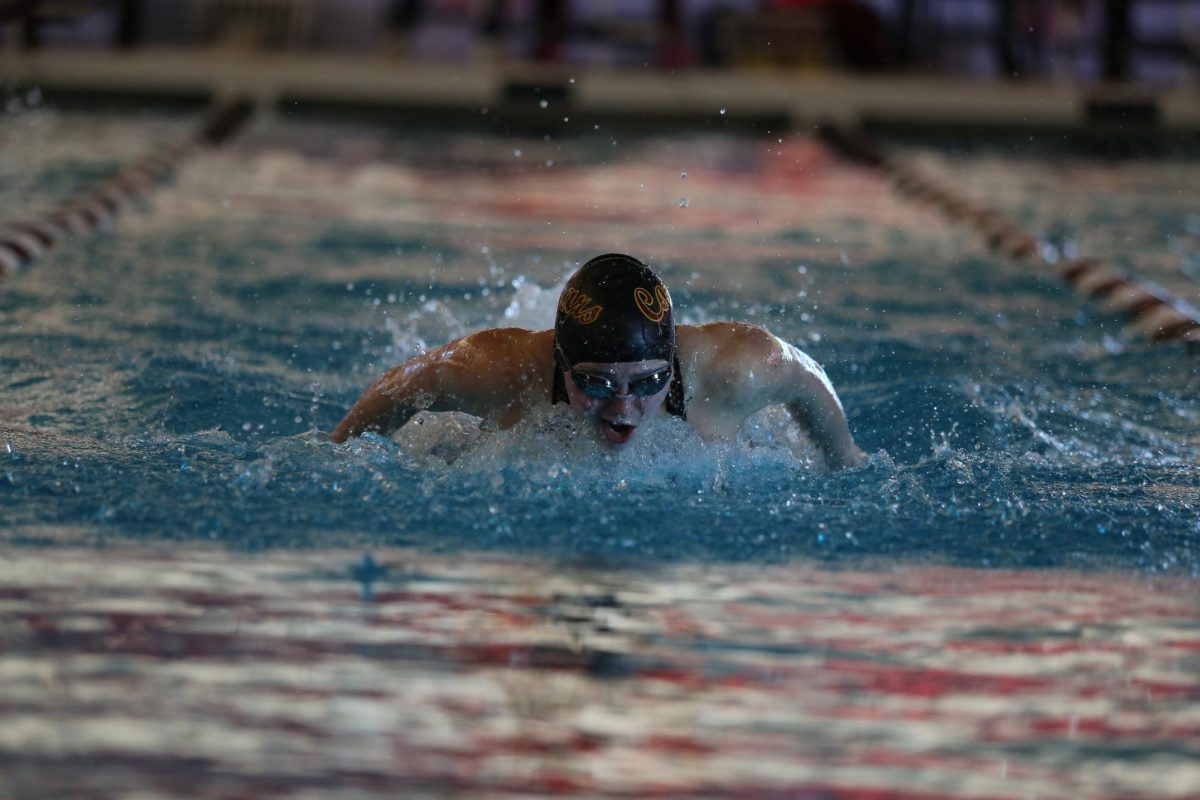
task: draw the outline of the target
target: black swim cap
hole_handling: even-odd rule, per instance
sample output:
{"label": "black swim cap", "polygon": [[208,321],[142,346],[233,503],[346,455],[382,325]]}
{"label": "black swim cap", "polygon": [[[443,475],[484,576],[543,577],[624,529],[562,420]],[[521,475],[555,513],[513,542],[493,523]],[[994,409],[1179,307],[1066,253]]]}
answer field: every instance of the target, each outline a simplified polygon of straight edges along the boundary
{"label": "black swim cap", "polygon": [[610,363],[660,359],[672,361],[675,355],[676,339],[671,299],[665,286],[655,273],[639,261],[627,255],[607,254],[590,259],[568,281],[560,297],[555,324],[555,341],[571,365],[583,362]]}

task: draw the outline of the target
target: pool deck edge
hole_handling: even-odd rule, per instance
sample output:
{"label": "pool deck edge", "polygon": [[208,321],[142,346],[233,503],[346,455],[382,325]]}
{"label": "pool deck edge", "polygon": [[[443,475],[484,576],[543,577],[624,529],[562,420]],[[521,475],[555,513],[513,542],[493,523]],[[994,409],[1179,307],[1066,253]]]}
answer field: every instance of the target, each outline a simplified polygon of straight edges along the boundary
{"label": "pool deck edge", "polygon": [[526,115],[613,114],[663,121],[750,116],[786,118],[797,129],[821,123],[1082,130],[1101,125],[1188,134],[1200,132],[1200,92],[1193,87],[1153,87],[1138,85],[1089,85],[1042,81],[996,82],[925,76],[875,76],[825,72],[662,70],[637,70],[487,61],[455,62],[409,61],[373,56],[351,57],[320,54],[247,53],[242,51],[153,49],[126,53],[62,51],[0,51],[0,80],[9,86],[37,86],[48,92],[115,93],[161,97],[248,97],[271,107],[286,103],[344,104],[367,108],[479,113],[484,108],[516,108]]}

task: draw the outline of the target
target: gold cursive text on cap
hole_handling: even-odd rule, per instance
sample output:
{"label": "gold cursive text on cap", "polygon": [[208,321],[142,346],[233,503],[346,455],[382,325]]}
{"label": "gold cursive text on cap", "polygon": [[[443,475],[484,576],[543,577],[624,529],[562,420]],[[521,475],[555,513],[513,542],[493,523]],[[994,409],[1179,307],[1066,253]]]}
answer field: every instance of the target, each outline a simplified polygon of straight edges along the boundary
{"label": "gold cursive text on cap", "polygon": [[595,322],[602,312],[603,307],[592,302],[592,298],[574,288],[568,288],[562,293],[558,306],[559,311],[573,318],[581,324],[585,325]]}
{"label": "gold cursive text on cap", "polygon": [[656,324],[661,322],[670,308],[670,299],[665,287],[660,285],[655,287],[653,296],[646,288],[639,287],[634,290],[634,299],[638,308],[645,317]]}

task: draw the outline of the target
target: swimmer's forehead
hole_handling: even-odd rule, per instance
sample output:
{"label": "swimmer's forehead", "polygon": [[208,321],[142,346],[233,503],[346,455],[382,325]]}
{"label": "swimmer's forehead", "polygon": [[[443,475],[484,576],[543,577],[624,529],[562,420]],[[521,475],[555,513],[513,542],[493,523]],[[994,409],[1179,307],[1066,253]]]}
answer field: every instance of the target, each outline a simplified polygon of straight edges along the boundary
{"label": "swimmer's forehead", "polygon": [[665,359],[652,359],[632,362],[582,362],[572,365],[575,370],[594,374],[617,375],[627,376],[631,375],[638,376],[644,374],[653,374],[666,368],[670,365]]}

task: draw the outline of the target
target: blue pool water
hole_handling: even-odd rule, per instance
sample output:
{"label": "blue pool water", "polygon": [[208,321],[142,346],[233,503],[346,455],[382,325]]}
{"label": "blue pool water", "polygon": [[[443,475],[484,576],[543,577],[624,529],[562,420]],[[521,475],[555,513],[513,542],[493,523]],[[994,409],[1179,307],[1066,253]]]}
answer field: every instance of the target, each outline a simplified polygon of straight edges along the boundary
{"label": "blue pool water", "polygon": [[[636,138],[596,131],[566,139],[393,135],[377,129],[293,124],[262,120],[234,145],[189,161],[173,183],[124,215],[110,234],[68,244],[3,287],[3,523],[12,541],[37,541],[46,529],[70,528],[86,538],[216,539],[234,547],[398,544],[640,559],[910,558],[982,566],[1106,566],[1194,574],[1200,564],[1195,374],[1183,352],[1125,339],[1116,320],[1079,302],[1053,279],[989,255],[971,234],[897,198],[874,176],[838,162],[809,139],[788,136]],[[708,446],[678,425],[618,458],[570,439],[566,417],[510,432],[481,434],[468,419],[427,418],[390,441],[373,436],[339,447],[321,439],[365,386],[392,363],[489,324],[548,327],[556,288],[579,260],[608,249],[633,252],[661,269],[687,322],[734,317],[765,325],[822,361],[838,388],[859,442],[875,457],[866,469],[823,475],[797,432],[768,412],[740,445]],[[1193,162],[1094,163],[986,153],[969,156],[912,148],[905,156],[1067,246],[1135,269],[1194,298],[1198,226],[1191,188],[1200,176]],[[4,117],[3,207],[45,206],[189,124],[188,119],[85,116],[42,110]]]}
{"label": "blue pool water", "polygon": [[[1054,278],[990,255],[974,235],[894,195],[877,175],[843,163],[802,134],[636,136],[593,128],[565,138],[413,133],[262,117],[229,146],[190,158],[172,181],[125,209],[110,232],[66,242],[0,288],[0,797],[132,797],[751,797],[756,798],[1195,797],[1200,781],[1200,438],[1195,366],[1180,349],[1136,342],[1104,310],[1083,305]],[[617,457],[576,435],[564,410],[501,433],[460,415],[422,416],[397,434],[332,445],[323,435],[387,366],[482,326],[548,327],[559,285],[582,259],[611,249],[634,253],[662,271],[684,322],[749,319],[800,345],[827,367],[870,465],[829,475],[778,409],[757,415],[737,443],[706,444],[668,418]],[[1187,159],[1098,163],[1060,154],[903,148],[905,160],[1042,233],[1055,248],[1100,257],[1196,300],[1200,231],[1194,201],[1200,166]],[[20,103],[0,118],[0,207],[16,218],[50,206],[196,124],[192,116],[79,114]]]}

